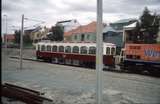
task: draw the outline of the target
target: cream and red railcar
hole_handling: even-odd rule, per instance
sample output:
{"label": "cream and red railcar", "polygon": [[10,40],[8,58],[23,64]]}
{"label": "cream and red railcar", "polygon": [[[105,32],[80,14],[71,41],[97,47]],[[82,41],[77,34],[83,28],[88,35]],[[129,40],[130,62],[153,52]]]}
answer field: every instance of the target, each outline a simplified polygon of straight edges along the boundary
{"label": "cream and red railcar", "polygon": [[[66,43],[48,42],[40,42],[36,44],[36,53],[37,59],[41,59],[54,62],[55,63],[59,63],[75,65],[94,67],[96,67],[95,66],[96,43]],[[105,66],[115,66],[114,57],[116,53],[116,45],[111,43],[103,43],[103,62]]]}

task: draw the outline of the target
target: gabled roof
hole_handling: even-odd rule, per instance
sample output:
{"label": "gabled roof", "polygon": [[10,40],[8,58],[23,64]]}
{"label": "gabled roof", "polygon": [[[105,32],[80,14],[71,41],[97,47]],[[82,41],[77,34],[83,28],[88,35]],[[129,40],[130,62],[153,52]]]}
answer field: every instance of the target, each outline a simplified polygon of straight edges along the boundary
{"label": "gabled roof", "polygon": [[106,26],[103,30],[103,33],[109,32],[110,31],[115,32],[117,31],[110,26]]}
{"label": "gabled roof", "polygon": [[96,22],[94,21],[90,23],[89,24],[77,27],[77,28],[70,31],[64,33],[64,36],[69,36],[73,34],[85,33],[96,32]]}

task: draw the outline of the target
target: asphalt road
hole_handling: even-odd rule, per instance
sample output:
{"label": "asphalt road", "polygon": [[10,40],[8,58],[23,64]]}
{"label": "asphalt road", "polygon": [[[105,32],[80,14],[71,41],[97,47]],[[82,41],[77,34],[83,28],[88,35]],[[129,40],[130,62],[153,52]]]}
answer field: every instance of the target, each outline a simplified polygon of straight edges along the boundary
{"label": "asphalt road", "polygon": [[[88,68],[83,68],[68,66],[52,64],[40,62],[27,61],[23,61],[23,70],[19,70],[19,60],[15,59],[12,59],[8,57],[6,59],[5,54],[6,53],[3,53],[2,64],[2,83],[7,82],[12,83],[25,87],[38,90],[44,92],[45,92],[45,96],[50,97],[48,98],[54,99],[54,103],[57,104],[91,104],[95,103],[95,96],[96,78],[96,74],[95,70],[87,69]],[[109,72],[105,71],[104,73],[103,71],[103,86],[104,100],[105,104],[109,102],[113,104],[160,104],[160,78],[153,77],[134,74]],[[7,56],[14,55],[10,53],[15,53],[10,51],[11,52],[7,54]]]}

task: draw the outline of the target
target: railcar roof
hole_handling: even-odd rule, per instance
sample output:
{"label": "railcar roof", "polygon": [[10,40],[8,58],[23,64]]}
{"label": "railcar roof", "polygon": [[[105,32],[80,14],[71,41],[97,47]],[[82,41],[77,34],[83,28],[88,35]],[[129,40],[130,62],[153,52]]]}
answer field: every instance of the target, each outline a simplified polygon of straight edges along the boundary
{"label": "railcar roof", "polygon": [[[89,42],[40,42],[36,44],[45,45],[65,45],[63,46],[72,45],[78,45],[83,46],[81,45],[86,46],[95,46],[96,44],[97,43]],[[111,43],[107,43],[103,42],[103,45],[112,46],[117,46],[115,44]]]}

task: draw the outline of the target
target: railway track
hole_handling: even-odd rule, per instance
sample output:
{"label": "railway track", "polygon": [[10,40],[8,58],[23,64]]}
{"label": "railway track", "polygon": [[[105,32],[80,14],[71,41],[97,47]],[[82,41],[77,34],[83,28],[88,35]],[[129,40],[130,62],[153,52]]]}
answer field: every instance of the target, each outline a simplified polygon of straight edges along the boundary
{"label": "railway track", "polygon": [[[26,88],[11,84],[7,83],[5,83],[1,85],[1,89],[2,93],[1,91],[1,96],[4,97],[12,99],[12,100],[9,101],[19,101],[29,104],[51,104],[52,102],[52,100],[44,97],[42,95],[45,93],[41,93],[41,92]],[[5,104],[4,100],[3,102],[2,100],[2,104],[4,103]]]}
{"label": "railway track", "polygon": [[[123,70],[119,68],[115,67],[116,68],[109,69],[105,68],[102,70],[107,71],[118,73],[122,73],[135,74],[148,76],[157,77],[158,77],[159,79],[160,75],[153,75],[149,73],[146,71],[139,73],[141,72],[133,72],[125,70]],[[52,64],[56,64],[57,63],[53,63],[38,59],[39,60],[35,59],[27,58],[23,58],[23,60],[33,61],[38,62],[48,63]],[[82,66],[72,65],[66,64],[62,64],[62,63],[59,65],[64,65],[77,67],[81,67],[91,69],[96,69],[94,68]],[[9,58],[15,59],[19,59],[19,57],[15,57],[13,56]],[[118,64],[117,66],[119,67]]]}

